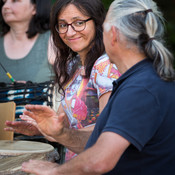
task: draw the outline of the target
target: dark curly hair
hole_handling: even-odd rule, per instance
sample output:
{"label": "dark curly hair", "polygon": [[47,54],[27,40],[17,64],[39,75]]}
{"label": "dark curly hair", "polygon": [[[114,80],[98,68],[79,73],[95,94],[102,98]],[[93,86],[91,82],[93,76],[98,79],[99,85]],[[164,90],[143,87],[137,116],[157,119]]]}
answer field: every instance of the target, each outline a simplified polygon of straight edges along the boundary
{"label": "dark curly hair", "polygon": [[[50,28],[50,14],[51,4],[50,0],[30,0],[30,2],[36,6],[36,15],[34,15],[30,22],[29,26],[28,31],[26,31],[28,38],[32,38],[33,37],[38,33],[43,33],[49,30]],[[10,28],[5,22],[2,15],[2,8],[4,4],[3,0],[0,0],[0,9],[1,13],[0,14],[0,18],[1,36],[3,36],[9,32]]]}
{"label": "dark curly hair", "polygon": [[[67,82],[71,79],[77,68],[77,60],[76,62],[77,56],[76,58],[77,53],[74,52],[63,42],[55,28],[58,22],[58,17],[62,9],[66,7],[67,5],[72,4],[78,8],[81,12],[87,16],[89,16],[94,22],[96,31],[95,33],[95,37],[92,42],[91,44],[92,46],[88,53],[87,52],[85,63],[85,77],[89,79],[91,72],[92,68],[95,62],[105,51],[104,45],[103,42],[103,29],[102,25],[104,21],[106,13],[103,5],[101,0],[95,0],[91,1],[87,0],[57,0],[54,5],[51,11],[51,31],[53,39],[53,42],[55,46],[56,57],[54,65],[54,69],[56,77],[55,78],[56,83],[58,83],[58,91],[63,93],[64,95],[64,87]],[[71,72],[67,69],[71,60],[73,64]]]}

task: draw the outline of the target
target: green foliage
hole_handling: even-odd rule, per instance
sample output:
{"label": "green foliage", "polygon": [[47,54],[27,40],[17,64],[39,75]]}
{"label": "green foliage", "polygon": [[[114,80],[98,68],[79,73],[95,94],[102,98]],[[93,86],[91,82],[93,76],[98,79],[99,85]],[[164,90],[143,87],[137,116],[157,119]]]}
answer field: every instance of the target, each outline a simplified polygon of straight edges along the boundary
{"label": "green foliage", "polygon": [[114,0],[102,0],[102,1],[104,5],[106,10],[108,10],[108,9],[110,5],[113,1]]}
{"label": "green foliage", "polygon": [[[158,3],[157,4],[163,13],[165,20],[166,18],[166,24],[165,22],[166,28],[166,36],[168,47],[173,53],[175,57],[175,31],[174,33],[175,29],[175,20],[174,22],[175,14],[175,9],[174,11],[175,1],[173,0],[167,0],[169,1],[161,0],[154,0]],[[175,64],[174,65],[175,67]]]}
{"label": "green foliage", "polygon": [[52,4],[53,3],[57,0],[51,0]]}

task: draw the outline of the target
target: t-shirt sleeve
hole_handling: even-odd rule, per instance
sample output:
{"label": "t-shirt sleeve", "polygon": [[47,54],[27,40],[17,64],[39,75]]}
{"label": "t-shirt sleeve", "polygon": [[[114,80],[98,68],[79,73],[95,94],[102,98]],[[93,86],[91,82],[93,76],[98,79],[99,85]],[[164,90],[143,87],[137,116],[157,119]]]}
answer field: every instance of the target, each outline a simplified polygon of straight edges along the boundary
{"label": "t-shirt sleeve", "polygon": [[163,119],[163,118],[159,112],[160,110],[159,102],[158,102],[156,97],[152,95],[149,91],[143,88],[139,87],[132,87],[121,90],[118,94],[115,98],[116,93],[111,97],[111,101],[113,98],[113,102],[111,107],[111,111],[108,118],[107,122],[103,130],[103,133],[107,131],[116,133],[120,135],[126,139],[132,144],[139,150],[141,151],[144,146],[153,136],[155,134]]}
{"label": "t-shirt sleeve", "polygon": [[107,92],[112,91],[112,86],[113,88],[112,82],[117,79],[119,78],[120,74],[116,66],[109,61],[109,57],[105,54],[106,55],[101,56],[95,63],[92,69],[90,80],[91,78],[93,85],[97,90],[97,92],[98,98]]}

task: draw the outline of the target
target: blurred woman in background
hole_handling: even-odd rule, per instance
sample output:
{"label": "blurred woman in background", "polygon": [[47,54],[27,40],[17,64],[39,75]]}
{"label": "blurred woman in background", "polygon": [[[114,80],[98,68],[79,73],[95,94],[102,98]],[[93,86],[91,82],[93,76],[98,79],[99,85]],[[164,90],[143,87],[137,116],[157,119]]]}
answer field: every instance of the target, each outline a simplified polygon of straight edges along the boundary
{"label": "blurred woman in background", "polygon": [[[0,65],[0,81],[2,85],[7,84],[11,84],[11,79],[6,74],[3,68],[10,73],[16,82],[24,83],[24,89],[27,89],[25,82],[29,81],[39,83],[52,80],[51,79],[52,72],[50,63],[53,63],[50,48],[50,11],[51,5],[50,0],[16,0],[18,1],[10,0],[0,0],[0,7],[1,11],[0,16],[0,24],[1,28],[0,39]],[[7,85],[6,91],[0,92],[7,95],[10,90],[15,90],[11,96],[4,99],[0,97],[1,102],[4,102],[16,99],[16,90],[12,88],[8,89]],[[23,106],[22,108],[21,105],[26,104],[22,102],[23,98],[20,100],[20,107],[17,102],[16,118],[22,113]],[[38,102],[38,104],[42,104],[42,102]]]}
{"label": "blurred woman in background", "polygon": [[[1,51],[0,61],[6,70],[11,73],[11,74],[16,81],[24,81],[41,82],[45,81],[50,80],[51,71],[49,63],[53,62],[48,57],[48,46],[50,35],[49,29],[50,29],[49,23],[50,21],[50,9],[51,5],[50,0],[16,0],[18,1],[10,0],[0,0],[0,7],[1,11],[0,16],[1,35],[0,40],[0,53]],[[11,81],[7,76],[5,71],[0,67],[0,82],[10,83]]]}

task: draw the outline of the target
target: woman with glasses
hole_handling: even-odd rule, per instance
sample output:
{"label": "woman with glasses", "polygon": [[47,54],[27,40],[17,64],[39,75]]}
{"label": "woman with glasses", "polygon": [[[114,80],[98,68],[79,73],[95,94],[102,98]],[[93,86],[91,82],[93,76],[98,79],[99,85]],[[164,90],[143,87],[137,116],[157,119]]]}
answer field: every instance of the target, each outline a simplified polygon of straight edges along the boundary
{"label": "woman with glasses", "polygon": [[[58,142],[73,151],[66,150],[66,160],[68,160],[76,154],[72,152],[80,153],[84,148],[84,140],[87,140],[93,129],[100,112],[102,111],[108,100],[112,90],[112,82],[118,78],[120,74],[115,66],[111,64],[108,57],[105,53],[103,41],[103,31],[102,26],[105,16],[105,11],[101,0],[96,0],[92,1],[86,0],[57,0],[53,7],[51,14],[51,29],[55,51],[56,58],[54,64],[54,69],[58,86],[58,90],[62,95],[62,100],[59,108],[57,114],[49,108],[44,106],[35,106],[29,105],[25,107],[32,112],[26,111],[23,113],[36,119],[38,129],[46,136],[52,136],[47,138]],[[68,127],[66,129],[64,124],[67,118]],[[63,112],[67,115],[62,115],[64,114],[58,115]],[[25,115],[21,117],[25,120]],[[41,117],[38,121],[37,117]],[[46,126],[48,123],[50,127]]]}

